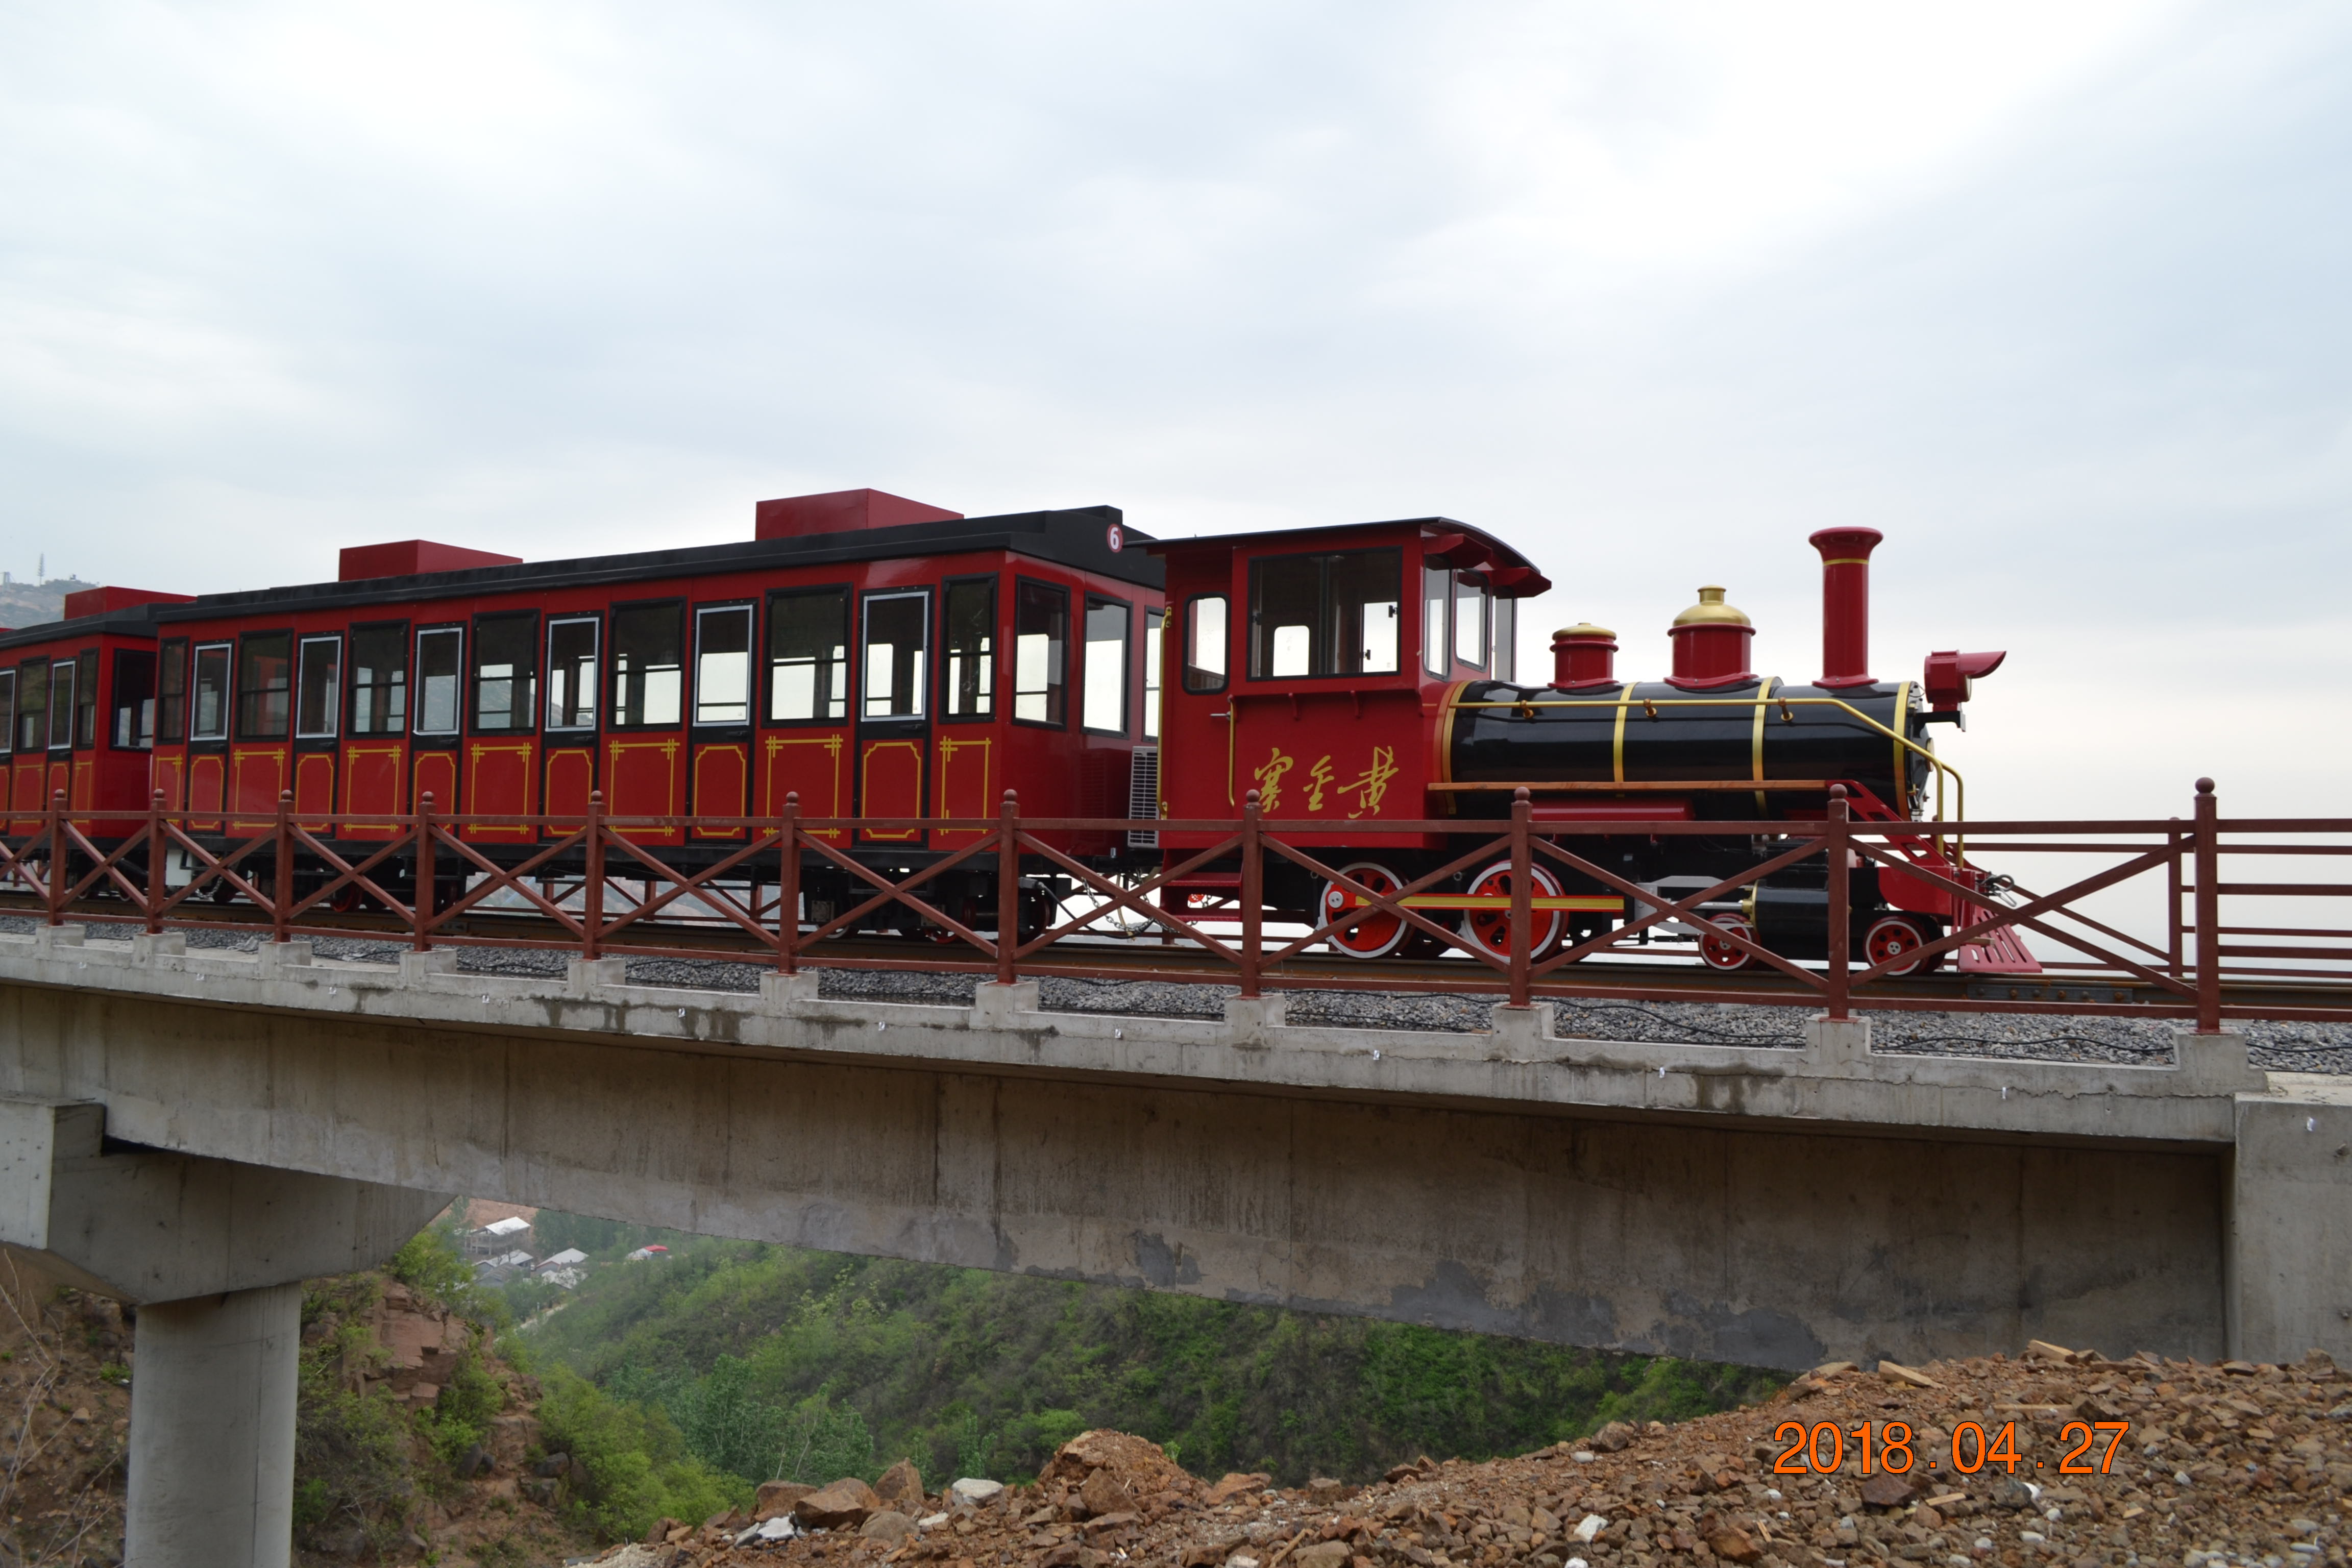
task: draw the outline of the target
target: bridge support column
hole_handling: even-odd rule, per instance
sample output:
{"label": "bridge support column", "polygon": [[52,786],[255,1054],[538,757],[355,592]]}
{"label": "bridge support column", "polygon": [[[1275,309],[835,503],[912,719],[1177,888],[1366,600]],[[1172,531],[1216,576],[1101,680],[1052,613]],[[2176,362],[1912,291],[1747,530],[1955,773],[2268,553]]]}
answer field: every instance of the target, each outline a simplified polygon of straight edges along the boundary
{"label": "bridge support column", "polygon": [[128,1568],[282,1568],[289,1562],[301,1280],[382,1264],[449,1201],[446,1195],[342,1178],[125,1146],[106,1147],[103,1107],[93,1103],[0,1096],[0,1244],[50,1279],[138,1305],[126,1510]]}
{"label": "bridge support column", "polygon": [[202,1563],[281,1565],[289,1562],[301,1285],[292,1282],[194,1299],[151,1303],[138,1310],[131,1420],[126,1531],[128,1568]]}

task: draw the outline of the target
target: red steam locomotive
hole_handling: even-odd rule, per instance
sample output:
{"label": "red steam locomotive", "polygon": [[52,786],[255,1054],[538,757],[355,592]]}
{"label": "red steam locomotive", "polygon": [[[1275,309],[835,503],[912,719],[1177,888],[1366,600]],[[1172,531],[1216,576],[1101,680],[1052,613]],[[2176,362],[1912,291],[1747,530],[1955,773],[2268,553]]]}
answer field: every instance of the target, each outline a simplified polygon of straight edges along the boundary
{"label": "red steam locomotive", "polygon": [[[672,866],[713,865],[795,794],[803,816],[871,819],[834,847],[879,872],[921,869],[973,841],[1008,787],[1034,817],[1230,818],[1252,791],[1294,844],[1343,850],[1342,872],[1386,897],[1484,837],[1525,787],[1539,828],[1669,902],[1771,858],[1757,822],[1819,819],[1835,786],[1866,819],[1924,824],[1901,844],[1917,864],[1975,887],[1925,820],[1947,773],[1927,739],[2000,654],[1933,654],[1924,689],[1867,673],[1867,529],[1824,530],[1824,674],[1802,686],[1748,670],[1752,626],[1712,585],[1673,624],[1673,673],[1658,683],[1619,679],[1613,633],[1583,625],[1556,634],[1549,684],[1521,684],[1514,668],[1517,602],[1550,586],[1531,562],[1486,532],[1442,518],[1164,542],[1132,532],[1113,507],[975,518],[866,489],[759,503],[751,542],[541,563],[419,541],[344,550],[337,582],[190,598],[107,588],[75,596],[62,623],[0,635],[0,709],[10,835],[32,834],[58,789],[74,810],[143,810],[152,789],[201,842],[228,846],[268,834],[283,791],[307,830],[364,850],[414,811],[466,816],[468,845],[504,866],[539,855],[595,792]],[[1796,959],[1825,952],[1829,889],[1822,872],[1763,877],[1677,936],[1721,968],[1748,962],[1725,927]],[[1879,869],[1856,868],[1850,891],[1856,943],[1878,963],[1943,933],[1957,914],[1948,889]],[[1507,863],[1462,874],[1405,900],[1496,954],[1509,943]],[[1633,900],[1536,868],[1536,952],[1640,916]],[[1213,843],[1196,832],[1059,832],[1055,847],[1103,871],[1147,874]],[[1267,916],[1318,925],[1349,910],[1353,894],[1286,867],[1265,889]],[[925,892],[973,926],[993,923],[995,858],[974,856]],[[1193,917],[1234,910],[1239,871],[1211,863],[1160,892]],[[1426,945],[1384,913],[1333,935],[1334,952],[1376,960]],[[811,857],[801,876],[803,922],[825,923],[851,891],[840,868]],[[1621,826],[1664,820],[1746,824],[1721,836],[1654,837]],[[1044,908],[1065,889],[1024,867]],[[1399,826],[1450,819],[1460,834]],[[909,911],[876,917],[913,931]]]}

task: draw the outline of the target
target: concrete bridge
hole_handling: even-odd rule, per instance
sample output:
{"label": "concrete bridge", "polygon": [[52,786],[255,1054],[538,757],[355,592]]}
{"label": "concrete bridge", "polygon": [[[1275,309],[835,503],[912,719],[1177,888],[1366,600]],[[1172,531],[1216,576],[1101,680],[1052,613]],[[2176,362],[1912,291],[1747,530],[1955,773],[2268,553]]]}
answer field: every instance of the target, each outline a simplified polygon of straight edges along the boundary
{"label": "concrete bridge", "polygon": [[299,1279],[381,1262],[456,1192],[711,1234],[1791,1369],[1834,1358],[1915,1361],[2015,1348],[2032,1336],[2123,1352],[2282,1360],[2315,1345],[2352,1361],[2352,1083],[2252,1070],[2238,1036],[2182,1034],[2164,1068],[1874,1055],[1866,1022],[1812,1022],[1801,1050],[1555,1039],[1547,1009],[1498,1008],[1486,1035],[1288,1026],[1279,998],[1229,1003],[1222,1021],[1040,1012],[1034,984],[983,985],[971,1008],[819,1000],[814,975],[769,976],[757,994],[627,985],[620,959],[573,963],[561,981],[461,973],[453,953],[410,954],[396,967],[314,961],[300,942],[245,954],[186,952],[177,933],[103,943],[69,925],[0,941],[0,1239],[52,1275],[139,1304],[129,1516],[133,1564],[287,1561]]}

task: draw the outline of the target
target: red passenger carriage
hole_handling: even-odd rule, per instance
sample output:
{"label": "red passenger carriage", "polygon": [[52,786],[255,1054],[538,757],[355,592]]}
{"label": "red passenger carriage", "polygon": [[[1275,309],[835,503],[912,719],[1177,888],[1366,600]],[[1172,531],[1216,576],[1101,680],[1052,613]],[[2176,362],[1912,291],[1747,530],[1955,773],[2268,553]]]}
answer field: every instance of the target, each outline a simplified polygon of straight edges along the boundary
{"label": "red passenger carriage", "polygon": [[[61,621],[0,634],[0,794],[13,834],[34,833],[55,796],[61,791],[70,810],[143,810],[148,804],[150,759],[157,721],[157,645],[152,616],[163,605],[187,602],[187,595],[102,586],[67,595]],[[91,829],[101,838],[121,836],[110,824]]]}
{"label": "red passenger carriage", "polygon": [[[492,860],[514,865],[571,830],[598,791],[607,816],[645,819],[625,831],[673,866],[710,865],[745,839],[743,818],[777,816],[793,795],[802,816],[899,819],[829,837],[874,868],[916,869],[956,850],[1013,788],[1028,816],[1116,817],[1129,812],[1132,758],[1156,736],[1160,563],[1129,545],[1118,510],[1103,507],[973,518],[870,490],[761,502],[752,542],[536,563],[419,542],[346,550],[337,583],[207,596],[164,614],[161,633],[163,713],[153,780],[198,835],[226,842],[268,833],[283,791],[303,827],[362,847],[428,802],[434,814],[551,820],[468,823],[467,839]],[[814,862],[803,882],[811,918],[830,919],[844,874]],[[1061,836],[1067,851],[1107,865],[1128,854],[1120,835]],[[984,898],[988,875],[977,868],[936,893],[948,901]]]}

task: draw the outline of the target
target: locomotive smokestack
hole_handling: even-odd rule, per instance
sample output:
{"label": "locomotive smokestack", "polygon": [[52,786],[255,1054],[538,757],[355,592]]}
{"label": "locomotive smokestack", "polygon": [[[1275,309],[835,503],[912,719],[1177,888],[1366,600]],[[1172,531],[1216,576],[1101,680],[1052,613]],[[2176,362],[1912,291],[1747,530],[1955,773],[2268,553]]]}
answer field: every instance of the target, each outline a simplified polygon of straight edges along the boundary
{"label": "locomotive smokestack", "polygon": [[1822,529],[1810,536],[1809,542],[1820,552],[1823,564],[1822,672],[1816,684],[1830,689],[1871,685],[1874,679],[1869,672],[1869,556],[1884,537],[1880,531],[1867,527]]}
{"label": "locomotive smokestack", "polygon": [[1613,672],[1613,657],[1618,648],[1613,632],[1587,622],[1556,631],[1552,644],[1555,668],[1552,685],[1555,689],[1567,689],[1617,684]]}

